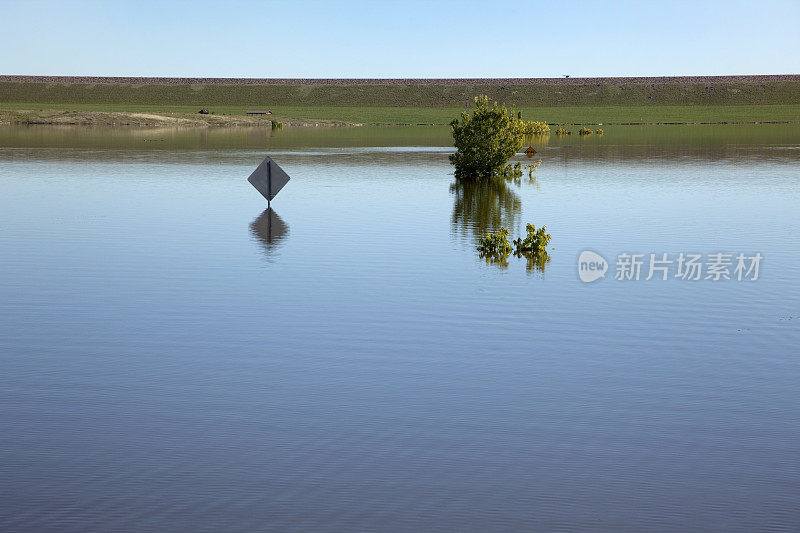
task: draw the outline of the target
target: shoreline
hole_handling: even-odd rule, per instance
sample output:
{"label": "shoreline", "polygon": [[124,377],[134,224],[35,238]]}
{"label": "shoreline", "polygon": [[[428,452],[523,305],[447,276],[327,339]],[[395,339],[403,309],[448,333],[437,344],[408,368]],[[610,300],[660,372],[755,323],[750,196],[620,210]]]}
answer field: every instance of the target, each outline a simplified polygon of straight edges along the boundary
{"label": "shoreline", "polygon": [[[8,111],[0,109],[0,125],[20,125],[27,126],[44,125],[99,126],[152,127],[218,128],[233,127],[261,127],[272,128],[273,118],[265,119],[260,116],[256,117],[232,115],[196,115],[180,113],[93,111],[36,111],[30,110]],[[322,119],[300,119],[285,117],[275,117],[275,121],[282,123],[282,127],[298,128],[331,127],[349,127],[360,126],[364,124]]]}
{"label": "shoreline", "polygon": [[[271,127],[273,120],[255,119],[240,116],[214,115],[199,116],[150,113],[94,112],[46,114],[5,113],[0,109],[0,126],[38,126],[63,125],[93,127],[99,126],[142,127],[163,127],[168,126],[186,128]],[[656,121],[594,122],[590,121],[570,122],[548,122],[548,126],[643,126],[698,125],[783,125],[800,124],[798,120],[767,120],[737,121],[722,120],[718,121]],[[276,122],[282,123],[282,128],[343,128],[369,126],[388,127],[407,126],[420,126],[443,127],[447,124],[428,122],[349,122],[321,119],[312,120],[283,117],[276,117]]]}

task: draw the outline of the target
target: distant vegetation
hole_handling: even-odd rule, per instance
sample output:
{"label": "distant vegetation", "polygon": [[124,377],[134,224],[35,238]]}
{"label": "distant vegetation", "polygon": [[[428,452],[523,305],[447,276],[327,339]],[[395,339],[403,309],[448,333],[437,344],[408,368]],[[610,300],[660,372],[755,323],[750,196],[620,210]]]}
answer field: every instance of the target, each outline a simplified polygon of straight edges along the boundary
{"label": "distant vegetation", "polygon": [[97,79],[87,80],[53,77],[18,77],[0,76],[0,102],[59,103],[118,103],[148,105],[190,105],[202,107],[264,105],[279,106],[349,106],[462,107],[470,105],[474,94],[483,94],[493,101],[500,101],[516,107],[658,105],[731,105],[800,104],[800,76],[763,76],[656,78],[583,78],[532,80],[497,79],[477,80],[279,80],[273,83],[269,80],[159,79]]}
{"label": "distant vegetation", "polygon": [[532,136],[549,135],[550,133],[550,127],[546,122],[540,121],[526,121],[522,120],[522,112],[521,111],[517,113],[517,118],[522,121],[521,130],[524,135]]}

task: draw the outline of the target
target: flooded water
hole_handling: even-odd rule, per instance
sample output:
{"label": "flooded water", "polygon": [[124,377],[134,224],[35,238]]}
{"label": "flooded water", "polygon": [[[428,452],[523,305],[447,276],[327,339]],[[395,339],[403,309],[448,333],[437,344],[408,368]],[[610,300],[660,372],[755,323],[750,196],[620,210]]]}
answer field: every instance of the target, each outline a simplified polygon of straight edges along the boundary
{"label": "flooded water", "polygon": [[[0,127],[0,531],[249,531],[800,530],[800,182],[800,126],[741,126],[608,127],[604,136],[538,139],[533,144],[541,161],[534,184],[476,187],[455,184],[447,157],[451,150],[447,128],[357,128],[322,130],[153,130]],[[517,237],[528,222],[547,225],[553,249],[543,271],[512,255],[505,264],[487,264],[474,250],[478,234],[505,225]],[[246,178],[267,153],[293,177],[268,210]],[[677,257],[689,254],[731,254],[730,280],[677,278]],[[588,249],[609,261],[605,278],[586,284],[579,278],[578,257]],[[616,280],[623,254],[643,254],[641,278]],[[647,280],[651,253],[673,261],[667,277]],[[734,272],[739,254],[763,257],[758,272]]]}

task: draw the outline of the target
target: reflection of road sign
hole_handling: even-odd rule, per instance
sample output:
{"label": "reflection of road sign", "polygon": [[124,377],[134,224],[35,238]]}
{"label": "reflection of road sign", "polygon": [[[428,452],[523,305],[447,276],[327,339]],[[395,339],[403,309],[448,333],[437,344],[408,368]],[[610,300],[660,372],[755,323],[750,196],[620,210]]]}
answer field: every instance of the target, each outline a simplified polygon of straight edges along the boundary
{"label": "reflection of road sign", "polygon": [[525,154],[529,157],[533,157],[532,156],[537,153],[535,149],[531,146],[530,146],[525,150]]}
{"label": "reflection of road sign", "polygon": [[249,177],[248,181],[270,202],[277,194],[288,182],[290,178],[270,157],[266,157],[262,162]]}
{"label": "reflection of road sign", "polygon": [[289,227],[277,214],[274,210],[268,208],[250,224],[251,231],[256,238],[263,243],[265,250],[270,251],[270,249],[284,239],[289,234]]}

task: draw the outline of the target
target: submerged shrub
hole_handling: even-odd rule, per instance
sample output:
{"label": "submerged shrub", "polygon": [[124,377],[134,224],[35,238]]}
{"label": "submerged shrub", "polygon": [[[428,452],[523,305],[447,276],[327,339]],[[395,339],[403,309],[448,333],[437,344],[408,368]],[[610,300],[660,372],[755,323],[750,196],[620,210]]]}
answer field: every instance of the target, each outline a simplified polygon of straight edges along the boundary
{"label": "submerged shrub", "polygon": [[282,129],[283,125],[284,124],[280,121],[273,121],[272,120],[271,125],[272,130],[278,130]]}
{"label": "submerged shrub", "polygon": [[542,226],[538,231],[534,224],[526,224],[526,228],[527,234],[525,239],[516,239],[513,244],[515,245],[517,254],[528,252],[534,254],[546,253],[546,248],[551,239],[551,235],[546,232],[546,226]]}
{"label": "submerged shrub", "polygon": [[522,148],[524,140],[524,122],[517,118],[504,107],[499,107],[497,103],[489,107],[487,96],[475,97],[475,107],[472,113],[462,112],[460,119],[453,120],[450,124],[455,146],[457,151],[448,158],[455,167],[455,175],[457,179],[490,179],[496,177],[508,177],[517,173],[521,175],[520,165],[509,165],[508,161]]}
{"label": "submerged shrub", "polygon": [[541,164],[543,160],[540,159],[527,165],[528,173],[528,177],[531,179],[535,179],[534,173],[538,168]]}
{"label": "submerged shrub", "polygon": [[556,135],[558,136],[571,135],[572,132],[567,130],[563,125],[559,125],[556,131]]}
{"label": "submerged shrub", "polygon": [[546,226],[542,226],[538,231],[533,224],[526,224],[526,228],[527,234],[524,240],[518,238],[512,243],[516,246],[515,256],[520,257],[525,257],[527,261],[526,270],[544,272],[546,264],[549,263],[551,258],[546,249],[551,239],[551,235],[546,232]]}
{"label": "submerged shrub", "polygon": [[599,135],[603,135],[604,133],[603,129],[597,129],[596,131],[595,129],[595,134]]}
{"label": "submerged shrub", "polygon": [[[522,183],[522,177],[523,173],[521,164],[517,162],[505,176],[506,181],[512,182],[519,187]],[[542,160],[540,159],[524,166],[527,171],[528,183],[538,185],[535,174],[535,172],[542,162]]]}
{"label": "submerged shrub", "polygon": [[498,232],[488,232],[480,240],[477,249],[480,253],[480,257],[485,259],[487,263],[494,263],[504,267],[508,265],[507,260],[513,249],[515,257],[524,257],[527,261],[526,270],[544,272],[545,266],[551,259],[546,249],[551,237],[546,231],[546,226],[542,226],[538,231],[533,224],[526,224],[527,234],[524,239],[518,238],[513,243],[513,247],[508,241],[508,230],[502,226]]}
{"label": "submerged shrub", "polygon": [[583,135],[589,135],[593,134],[593,130],[590,129],[585,127],[582,127],[579,131],[579,135],[585,136]]}
{"label": "submerged shrub", "polygon": [[487,232],[480,240],[477,249],[481,253],[481,257],[492,255],[503,255],[507,256],[514,250],[508,240],[509,233],[507,229],[502,227],[496,232]]}
{"label": "submerged shrub", "polygon": [[523,121],[523,131],[525,135],[550,135],[550,129],[549,125],[545,122],[539,121]]}

